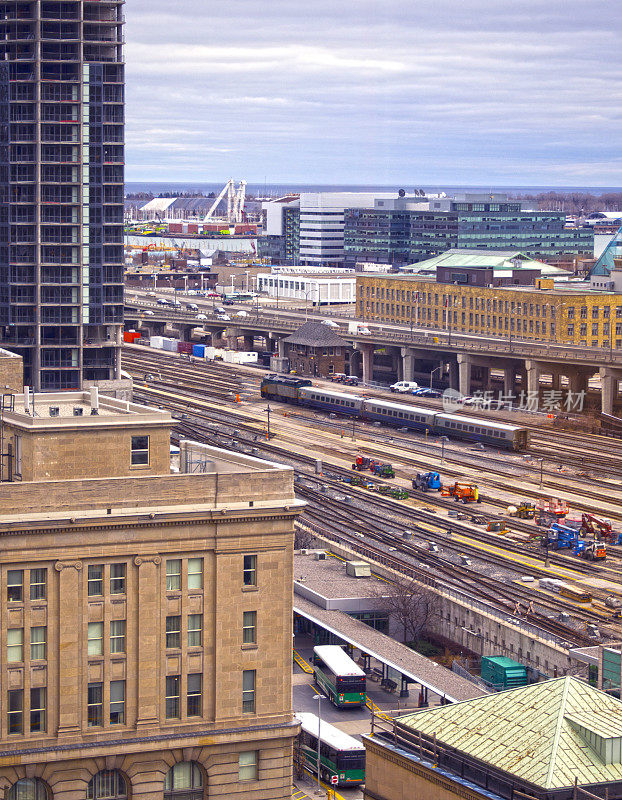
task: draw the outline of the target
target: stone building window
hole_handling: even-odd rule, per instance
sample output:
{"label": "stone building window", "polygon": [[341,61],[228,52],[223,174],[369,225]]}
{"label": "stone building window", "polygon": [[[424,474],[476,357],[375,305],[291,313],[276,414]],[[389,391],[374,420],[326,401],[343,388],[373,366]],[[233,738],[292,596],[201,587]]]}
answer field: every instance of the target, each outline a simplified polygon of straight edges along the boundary
{"label": "stone building window", "polygon": [[243,568],[243,582],[244,586],[257,586],[257,555],[244,555]]}
{"label": "stone building window", "polygon": [[112,620],[110,623],[110,653],[113,654],[125,653],[126,620]]}
{"label": "stone building window", "polygon": [[110,569],[110,594],[124,594],[126,590],[126,563],[112,563]]}
{"label": "stone building window", "polygon": [[7,792],[5,796],[6,800],[48,800],[48,793],[45,785],[40,779],[24,778],[13,784]]}
{"label": "stone building window", "polygon": [[7,602],[21,602],[23,599],[23,570],[7,570]]}
{"label": "stone building window", "polygon": [[87,580],[88,588],[88,596],[101,596],[103,593],[103,565],[88,565],[88,576]]}
{"label": "stone building window", "polygon": [[110,682],[110,725],[117,725],[125,723],[125,680],[116,680]]}
{"label": "stone building window", "polygon": [[175,615],[166,617],[166,649],[177,649],[181,647],[181,616]]}
{"label": "stone building window", "polygon": [[7,717],[8,731],[9,735],[23,733],[23,689],[8,690]]}
{"label": "stone building window", "polygon": [[190,558],[188,561],[188,589],[203,589],[203,558]]}
{"label": "stone building window", "polygon": [[30,569],[30,600],[46,600],[47,569],[46,568]]}
{"label": "stone building window", "polygon": [[166,561],[166,591],[177,591],[181,589],[181,559],[170,559]]}
{"label": "stone building window", "polygon": [[255,713],[255,700],[256,670],[243,670],[242,712],[247,713]]}
{"label": "stone building window", "polygon": [[176,719],[180,718],[180,675],[174,676],[167,676],[165,680],[165,717],[168,719]]}
{"label": "stone building window", "polygon": [[188,647],[200,647],[202,644],[202,630],[203,614],[190,614],[188,617],[188,624],[187,633]]}
{"label": "stone building window", "polygon": [[102,770],[93,777],[89,783],[87,789],[87,800],[125,800],[127,797],[127,788],[125,780],[119,771],[115,770]]}
{"label": "stone building window", "polygon": [[103,726],[103,686],[101,682],[88,683],[87,694],[87,723],[89,727],[99,726]]}
{"label": "stone building window", "polygon": [[187,717],[197,716],[201,716],[202,712],[202,677],[201,673],[196,673],[187,675]]}
{"label": "stone building window", "polygon": [[7,629],[7,663],[23,662],[24,658],[24,633],[23,628]]}
{"label": "stone building window", "polygon": [[103,655],[103,622],[92,622],[88,624],[88,639],[87,652],[89,656]]}
{"label": "stone building window", "polygon": [[30,690],[30,732],[44,732],[46,727],[46,688],[34,688]]}
{"label": "stone building window", "polygon": [[257,639],[256,635],[257,631],[257,611],[245,611],[243,614],[243,644],[256,644]]}
{"label": "stone building window", "polygon": [[46,626],[37,626],[30,629],[30,656],[31,660],[46,660]]}
{"label": "stone building window", "polygon": [[172,767],[166,775],[164,786],[164,800],[203,800],[204,793],[203,786],[203,777],[199,766],[193,762],[181,762]]}
{"label": "stone building window", "polygon": [[258,778],[258,752],[256,751],[239,752],[239,781],[256,781]]}
{"label": "stone building window", "polygon": [[131,466],[145,466],[149,464],[149,436],[131,436]]}

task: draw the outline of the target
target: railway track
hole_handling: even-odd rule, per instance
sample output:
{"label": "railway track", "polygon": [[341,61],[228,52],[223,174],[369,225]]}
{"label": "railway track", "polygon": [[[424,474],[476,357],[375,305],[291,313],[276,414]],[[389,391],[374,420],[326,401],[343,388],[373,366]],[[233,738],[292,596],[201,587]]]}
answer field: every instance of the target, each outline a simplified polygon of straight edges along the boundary
{"label": "railway track", "polygon": [[[345,512],[337,510],[340,503],[324,496],[314,516],[312,510],[302,516],[313,524],[327,528],[327,518],[333,515],[333,525],[327,531],[334,540],[344,541],[355,549],[364,550],[370,555],[370,523],[387,525],[387,509],[406,518],[410,529],[418,528],[416,520],[408,519],[409,515],[422,516],[429,523],[429,516],[408,508],[404,508],[382,497],[374,497],[372,503],[381,507],[380,515],[369,512],[368,520],[358,518],[355,527],[367,529],[363,541],[358,531],[352,529],[352,508]],[[464,569],[419,547],[403,543],[394,533],[376,534],[386,549],[375,545],[374,555],[390,560],[401,573],[421,577],[421,569],[387,553],[386,548],[407,549],[422,563],[433,564],[443,572],[442,579],[457,587],[465,588]],[[505,600],[502,589],[509,584],[474,573],[466,585],[483,599],[510,614],[517,602],[527,605],[539,596],[525,588],[514,585],[505,594],[511,596]],[[593,638],[576,629],[535,612],[532,622],[577,646],[594,642]],[[584,607],[574,606],[546,595],[546,604],[566,612],[570,609],[585,623],[604,624],[603,615]],[[501,557],[492,556],[461,541],[455,548],[481,561],[491,561],[504,568],[520,573],[520,569]],[[212,444],[223,444],[212,429],[203,430],[194,423],[184,421],[178,425],[180,436],[189,435]],[[422,529],[421,535],[428,539],[435,539],[447,547],[447,539],[441,534]],[[257,447],[272,456],[275,451],[282,456],[281,450],[267,442],[262,442]],[[299,467],[297,471],[298,477],[308,481],[318,480],[315,474]],[[581,571],[592,572],[586,564],[572,562],[572,568]],[[552,562],[568,567],[567,561],[562,557],[551,554]],[[457,526],[453,520],[435,520],[436,524]],[[311,465],[315,459],[298,456],[292,457]],[[297,484],[297,490],[301,496],[309,498],[309,493]],[[394,529],[399,527],[399,520],[393,519],[389,525]],[[550,571],[530,569],[537,574],[550,575]],[[343,485],[336,481],[332,484],[335,489],[343,489]],[[490,540],[482,534],[481,539],[489,544]],[[366,502],[370,502],[370,495],[364,494]],[[315,499],[322,497],[321,493],[314,493]],[[469,529],[464,532],[470,536],[474,532]],[[345,535],[344,528],[351,528]]]}

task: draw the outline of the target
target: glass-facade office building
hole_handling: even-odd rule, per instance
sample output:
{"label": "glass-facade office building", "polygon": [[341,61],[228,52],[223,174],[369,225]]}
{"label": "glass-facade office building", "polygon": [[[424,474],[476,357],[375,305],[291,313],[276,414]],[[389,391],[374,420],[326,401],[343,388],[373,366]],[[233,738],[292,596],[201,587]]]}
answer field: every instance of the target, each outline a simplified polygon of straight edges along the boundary
{"label": "glass-facade office building", "polygon": [[0,345],[24,356],[26,384],[44,390],[82,388],[85,382],[118,378],[123,309],[124,87],[122,0],[13,0],[0,3],[0,294]]}
{"label": "glass-facade office building", "polygon": [[521,210],[521,203],[468,203],[452,202],[448,211],[387,210],[378,208],[346,210],[344,222],[344,260],[346,266],[353,267],[358,261],[386,264],[391,267],[421,261],[439,255],[451,248],[490,249],[499,250],[514,249],[531,256],[548,258],[566,255],[593,253],[593,231],[588,228],[573,229],[565,227],[565,214],[556,212]]}

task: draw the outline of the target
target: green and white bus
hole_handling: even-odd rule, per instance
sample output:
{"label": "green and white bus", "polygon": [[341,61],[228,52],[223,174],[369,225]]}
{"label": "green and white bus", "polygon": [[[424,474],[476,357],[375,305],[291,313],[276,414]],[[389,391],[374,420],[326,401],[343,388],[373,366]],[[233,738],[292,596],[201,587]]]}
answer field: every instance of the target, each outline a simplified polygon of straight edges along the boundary
{"label": "green and white bus", "polygon": [[319,645],[314,647],[314,680],[318,687],[325,692],[333,704],[339,708],[350,707],[356,707],[366,704],[366,676],[364,672],[348,655],[339,645]]}
{"label": "green and white bus", "polygon": [[[365,779],[365,748],[361,742],[311,713],[300,712],[295,715],[301,723],[300,747],[305,763],[312,773],[317,775],[318,761],[318,728],[320,744],[320,778],[326,783],[339,786],[349,786],[363,783]],[[337,779],[336,784],[331,780],[335,775]]]}

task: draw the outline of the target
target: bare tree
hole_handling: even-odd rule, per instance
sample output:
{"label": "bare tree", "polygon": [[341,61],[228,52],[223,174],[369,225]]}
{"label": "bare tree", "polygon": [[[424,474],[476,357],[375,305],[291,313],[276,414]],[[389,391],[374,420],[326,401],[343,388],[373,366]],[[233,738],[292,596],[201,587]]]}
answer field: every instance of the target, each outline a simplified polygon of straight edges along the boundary
{"label": "bare tree", "polygon": [[378,590],[378,595],[384,609],[402,626],[404,642],[410,642],[418,640],[438,608],[438,598],[431,592],[423,587],[415,581],[404,578]]}
{"label": "bare tree", "polygon": [[312,533],[297,526],[295,526],[294,535],[294,550],[309,549],[313,547],[315,541],[315,537]]}

